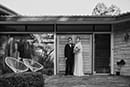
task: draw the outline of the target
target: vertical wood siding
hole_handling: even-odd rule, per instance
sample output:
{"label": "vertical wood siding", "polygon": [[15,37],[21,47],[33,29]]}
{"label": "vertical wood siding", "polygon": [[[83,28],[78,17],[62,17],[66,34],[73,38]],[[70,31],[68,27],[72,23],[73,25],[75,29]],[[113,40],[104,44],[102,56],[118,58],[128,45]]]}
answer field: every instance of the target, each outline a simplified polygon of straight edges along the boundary
{"label": "vertical wood siding", "polygon": [[117,70],[117,66],[116,62],[122,60],[120,59],[124,59],[126,63],[124,67],[122,67],[121,74],[124,75],[130,75],[130,39],[129,37],[128,41],[124,41],[124,37],[125,33],[128,33],[130,36],[130,22],[124,22],[126,23],[122,23],[113,25],[114,27],[113,26],[114,30],[114,72],[115,74]]}
{"label": "vertical wood siding", "polygon": [[80,34],[77,34],[73,35],[57,35],[57,63],[58,67],[57,65],[58,71],[58,72],[63,71],[64,73],[65,69],[65,65],[64,54],[64,48],[66,43],[67,45],[67,39],[68,37],[72,37],[73,38],[73,42],[75,42],[75,39],[78,35],[81,39],[81,42],[83,46],[83,63],[84,73],[91,73],[92,71],[92,35],[87,34],[85,35]]}

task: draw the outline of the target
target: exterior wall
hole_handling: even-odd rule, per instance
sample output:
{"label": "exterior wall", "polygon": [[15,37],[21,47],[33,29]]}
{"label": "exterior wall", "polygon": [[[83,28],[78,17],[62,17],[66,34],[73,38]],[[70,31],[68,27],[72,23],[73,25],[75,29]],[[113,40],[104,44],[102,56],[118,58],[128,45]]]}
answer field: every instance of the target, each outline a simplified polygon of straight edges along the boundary
{"label": "exterior wall", "polygon": [[117,61],[121,61],[119,60],[124,59],[126,63],[125,66],[122,67],[121,71],[121,75],[130,75],[130,37],[127,42],[126,40],[125,42],[124,37],[127,32],[130,36],[130,21],[129,21],[127,22],[116,24],[113,25],[113,32],[114,36],[113,41],[114,39],[113,43],[114,41],[114,51],[113,49],[114,54],[113,52],[114,56],[113,54],[114,60],[114,75],[116,73],[117,69],[117,64],[116,66]]}
{"label": "exterior wall", "polygon": [[79,36],[81,38],[81,42],[83,47],[83,67],[84,73],[90,74],[91,72],[92,74],[92,35],[88,34],[82,34],[84,35],[80,34],[75,34],[77,35],[73,34],[75,35],[70,34],[72,35],[57,35],[57,69],[58,73],[61,72],[65,72],[65,67],[64,52],[64,48],[67,42],[67,38],[70,37],[74,38],[73,39],[73,42],[76,42],[74,41],[77,36]]}

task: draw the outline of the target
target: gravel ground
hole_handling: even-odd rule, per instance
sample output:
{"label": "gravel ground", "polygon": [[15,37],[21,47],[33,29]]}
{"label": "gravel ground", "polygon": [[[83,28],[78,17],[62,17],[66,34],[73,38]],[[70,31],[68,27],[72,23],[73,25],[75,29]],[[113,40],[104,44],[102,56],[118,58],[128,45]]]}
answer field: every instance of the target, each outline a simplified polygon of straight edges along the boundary
{"label": "gravel ground", "polygon": [[46,80],[45,78],[45,87],[130,87],[130,76],[109,76],[97,75],[83,76],[84,77],[71,76],[58,75],[54,76],[45,76]]}

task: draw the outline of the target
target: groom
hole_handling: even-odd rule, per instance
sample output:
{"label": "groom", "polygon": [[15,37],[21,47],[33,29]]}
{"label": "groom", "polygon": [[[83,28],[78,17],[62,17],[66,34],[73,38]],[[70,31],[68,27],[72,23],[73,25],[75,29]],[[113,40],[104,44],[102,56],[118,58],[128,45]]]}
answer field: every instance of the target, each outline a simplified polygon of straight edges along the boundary
{"label": "groom", "polygon": [[70,36],[68,39],[68,42],[65,46],[64,50],[64,54],[66,62],[66,66],[65,75],[73,75],[74,67],[74,55],[73,51],[74,45],[72,42],[72,38]]}

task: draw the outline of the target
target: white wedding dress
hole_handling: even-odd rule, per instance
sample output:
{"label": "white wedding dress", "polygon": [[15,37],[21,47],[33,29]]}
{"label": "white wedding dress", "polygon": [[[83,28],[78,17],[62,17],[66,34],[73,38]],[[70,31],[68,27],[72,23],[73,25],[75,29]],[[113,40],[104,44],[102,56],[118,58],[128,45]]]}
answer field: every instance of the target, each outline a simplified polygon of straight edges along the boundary
{"label": "white wedding dress", "polygon": [[78,47],[79,48],[79,52],[77,53],[75,53],[75,57],[74,68],[74,75],[77,76],[83,76],[84,75],[83,70],[83,62],[82,49],[83,49],[82,46],[81,42],[79,42],[75,45],[74,49]]}

